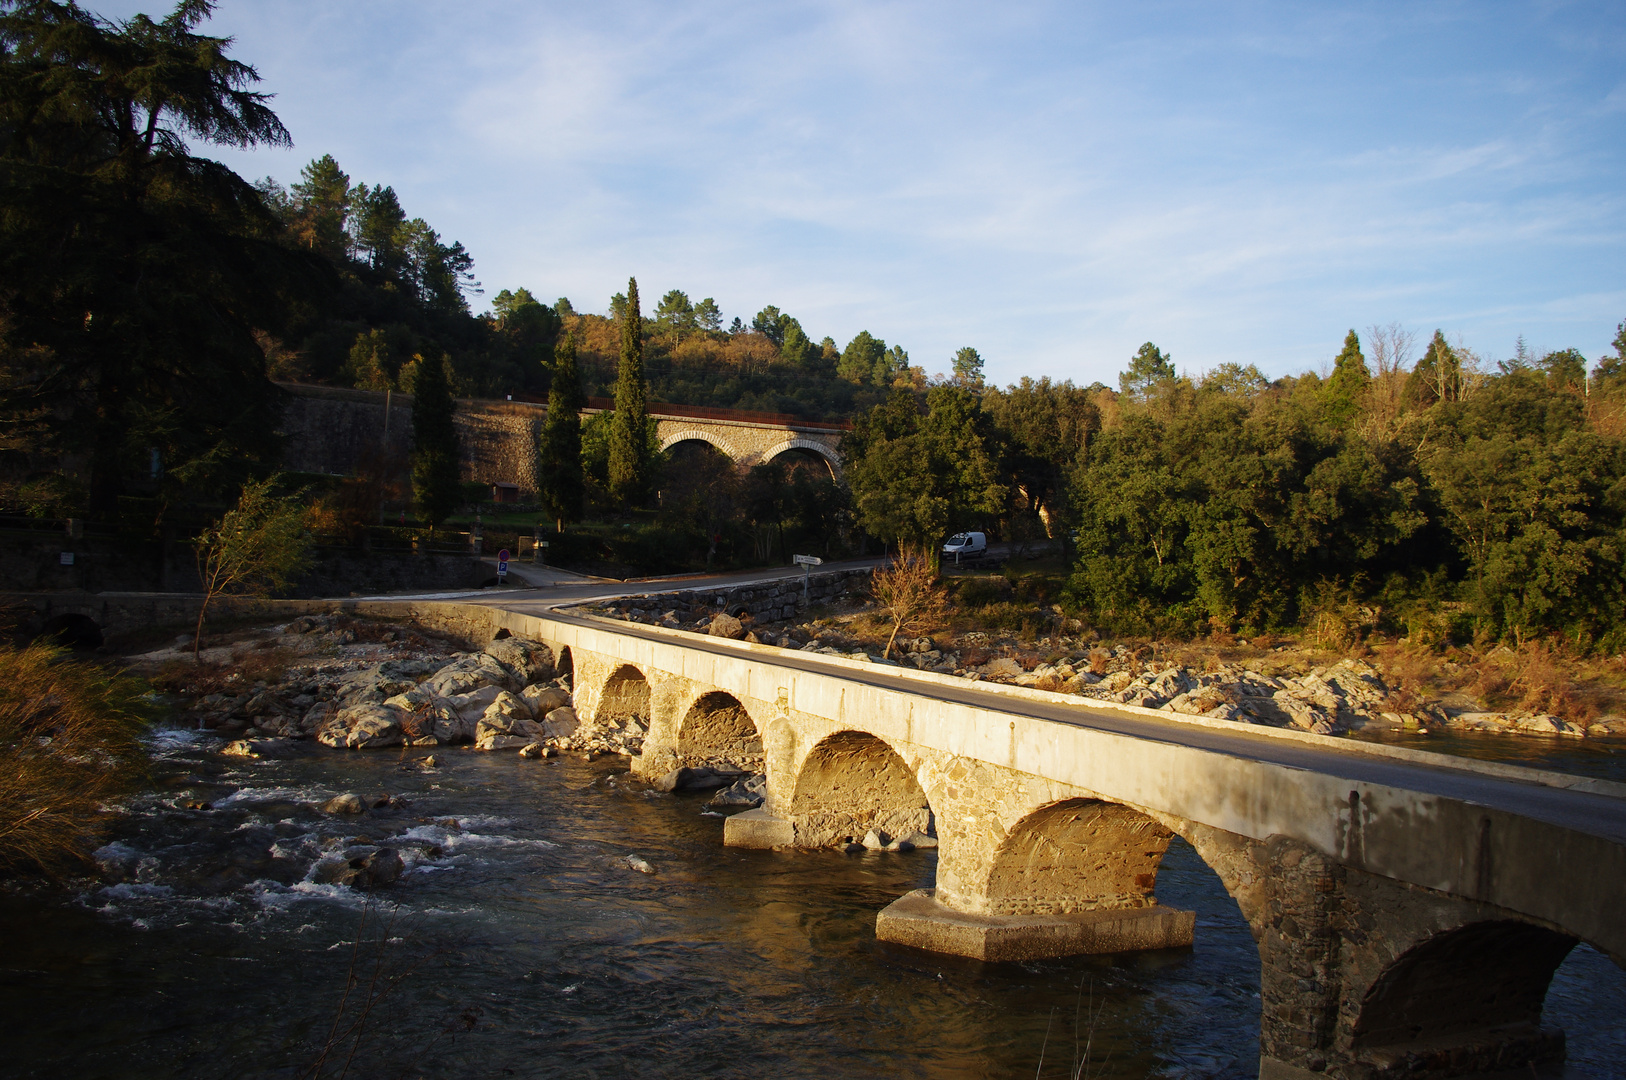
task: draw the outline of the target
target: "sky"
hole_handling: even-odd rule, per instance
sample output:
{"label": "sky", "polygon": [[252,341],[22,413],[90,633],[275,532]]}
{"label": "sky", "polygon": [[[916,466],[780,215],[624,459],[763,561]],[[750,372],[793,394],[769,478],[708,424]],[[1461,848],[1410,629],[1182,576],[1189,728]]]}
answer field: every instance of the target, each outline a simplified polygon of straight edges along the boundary
{"label": "sky", "polygon": [[[1142,342],[1151,341],[1194,376],[1225,362],[1253,363],[1270,376],[1329,368],[1348,330],[1397,323],[1426,339],[1437,328],[1489,361],[1511,357],[1521,334],[1533,350],[1577,347],[1594,360],[1606,353],[1626,310],[1626,8],[1622,3],[1182,3],[594,2],[223,0],[205,31],[235,37],[234,56],[255,65],[295,143],[293,150],[208,151],[249,177],[294,182],[306,161],[331,153],[355,181],[393,186],[407,212],[470,249],[486,294],[470,298],[478,312],[504,287],[600,313],[635,274],[647,315],[668,288],[717,300],[726,322],[774,304],[841,346],[861,329],[902,347],[929,372],[948,370],[957,347],[977,347],[996,383],[1028,376],[1112,383]],[[109,18],[167,11],[162,0],[84,3]]]}

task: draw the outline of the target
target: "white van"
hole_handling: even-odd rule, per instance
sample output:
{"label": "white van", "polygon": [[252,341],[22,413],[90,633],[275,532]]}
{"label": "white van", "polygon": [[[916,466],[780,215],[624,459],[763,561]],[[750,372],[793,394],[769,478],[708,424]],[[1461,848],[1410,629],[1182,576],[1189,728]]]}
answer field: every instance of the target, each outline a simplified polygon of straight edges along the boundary
{"label": "white van", "polygon": [[950,537],[941,550],[944,556],[953,556],[957,561],[961,558],[973,558],[986,554],[987,546],[986,534],[982,532],[963,532]]}

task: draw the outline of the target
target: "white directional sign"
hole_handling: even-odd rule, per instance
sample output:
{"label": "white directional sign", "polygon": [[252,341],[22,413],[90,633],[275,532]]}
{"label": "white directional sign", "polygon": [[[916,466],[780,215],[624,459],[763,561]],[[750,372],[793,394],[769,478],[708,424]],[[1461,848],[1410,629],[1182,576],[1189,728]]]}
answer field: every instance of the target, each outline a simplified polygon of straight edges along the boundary
{"label": "white directional sign", "polygon": [[822,565],[822,559],[818,557],[798,554],[793,557],[795,564],[809,566]]}

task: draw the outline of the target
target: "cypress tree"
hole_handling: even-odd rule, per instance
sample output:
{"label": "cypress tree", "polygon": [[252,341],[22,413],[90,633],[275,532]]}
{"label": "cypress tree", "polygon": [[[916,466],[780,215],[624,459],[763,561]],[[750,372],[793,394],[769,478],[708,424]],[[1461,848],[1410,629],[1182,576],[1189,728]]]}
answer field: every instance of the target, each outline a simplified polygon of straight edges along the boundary
{"label": "cypress tree", "polygon": [[608,482],[612,495],[626,502],[638,501],[645,493],[650,450],[646,420],[646,387],[643,368],[642,325],[636,279],[631,277],[621,320],[621,346],[610,440],[608,466]]}
{"label": "cypress tree", "polygon": [[575,339],[571,334],[556,347],[554,369],[539,450],[539,483],[541,500],[562,533],[565,522],[579,521],[582,512],[583,488],[580,411],[584,403],[578,376]]}
{"label": "cypress tree", "polygon": [[1342,351],[1335,360],[1335,368],[1328,381],[1326,392],[1326,414],[1333,423],[1341,425],[1350,421],[1359,411],[1371,379],[1356,331],[1351,329],[1346,337]]}
{"label": "cypress tree", "polygon": [[460,500],[459,444],[453,418],[455,407],[447,377],[444,358],[430,361],[420,357],[413,387],[413,427],[414,447],[412,459],[413,492],[418,514],[434,528],[444,521],[456,508]]}

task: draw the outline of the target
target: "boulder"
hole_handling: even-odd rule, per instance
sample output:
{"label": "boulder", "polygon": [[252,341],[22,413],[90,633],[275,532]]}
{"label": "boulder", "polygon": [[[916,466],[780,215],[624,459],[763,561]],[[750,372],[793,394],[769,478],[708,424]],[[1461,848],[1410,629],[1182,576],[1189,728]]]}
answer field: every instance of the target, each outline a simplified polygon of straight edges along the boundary
{"label": "boulder", "polygon": [[380,748],[399,746],[407,739],[395,717],[368,716],[359,721],[350,731],[346,740],[346,746],[357,749]]}
{"label": "boulder", "polygon": [[346,793],[334,797],[326,802],[322,807],[323,811],[330,814],[360,814],[366,810],[366,805],[361,797],[353,793]]}
{"label": "boulder", "polygon": [[323,725],[332,719],[337,711],[337,707],[332,701],[319,701],[310,707],[304,714],[300,722],[301,731],[307,735],[313,735],[321,729]]}
{"label": "boulder", "polygon": [[510,669],[491,655],[483,653],[461,655],[438,670],[427,681],[426,686],[441,697],[453,697],[491,686],[514,691],[521,689],[522,685]]}
{"label": "boulder", "polygon": [[398,852],[390,848],[359,848],[346,850],[344,857],[323,859],[312,868],[311,880],[319,884],[334,884],[364,890],[386,885],[398,880],[404,870],[404,863]]}
{"label": "boulder", "polygon": [[659,791],[668,792],[680,790],[704,790],[726,787],[734,783],[743,774],[732,770],[720,770],[707,767],[680,767],[670,771],[654,782],[653,786]]}
{"label": "boulder", "polygon": [[483,712],[482,716],[486,718],[500,716],[511,719],[520,719],[529,720],[533,719],[533,712],[529,704],[517,695],[507,691],[500,691]]}
{"label": "boulder", "polygon": [[759,806],[765,801],[766,779],[763,774],[752,774],[717,792],[707,805],[723,807],[743,807],[750,808]]}
{"label": "boulder", "polygon": [[1587,729],[1587,735],[1595,737],[1612,737],[1626,735],[1626,717],[1607,715],[1590,725]]}
{"label": "boulder", "polygon": [[409,712],[417,710],[433,703],[437,699],[432,691],[422,686],[414,686],[409,690],[386,699],[383,704],[397,707]]}
{"label": "boulder", "polygon": [[523,687],[553,679],[554,665],[552,653],[547,645],[514,637],[509,637],[494,641],[487,645],[484,651],[513,673],[514,677]]}
{"label": "boulder", "polygon": [[530,708],[533,716],[545,717],[555,709],[571,705],[571,695],[558,687],[550,686],[531,685],[524,688],[521,696]]}
{"label": "boulder", "polygon": [[474,735],[477,746],[492,737],[499,736],[519,737],[523,740],[519,745],[542,738],[542,727],[534,721],[523,717],[511,717],[495,711],[491,711],[477,723]]}
{"label": "boulder", "polygon": [[422,714],[429,723],[429,731],[441,745],[451,745],[472,740],[479,718],[464,718],[448,703],[442,700],[433,704]]}
{"label": "boulder", "polygon": [[1202,716],[1228,703],[1226,695],[1217,687],[1202,687],[1179,694],[1165,706],[1167,710],[1187,715]]}
{"label": "boulder", "polygon": [[712,636],[734,639],[741,639],[745,633],[744,627],[740,620],[726,613],[717,613],[710,621],[708,633]]}
{"label": "boulder", "polygon": [[1584,729],[1552,715],[1538,715],[1519,719],[1515,725],[1520,733],[1532,734],[1571,736],[1581,736],[1585,734]]}
{"label": "boulder", "polygon": [[508,734],[485,728],[483,724],[477,729],[474,747],[479,751],[495,751],[519,749],[531,744],[534,740],[528,735]]}
{"label": "boulder", "polygon": [[566,705],[552,710],[547,713],[542,725],[542,730],[544,738],[567,738],[575,734],[580,725],[573,707]]}
{"label": "boulder", "polygon": [[486,711],[502,694],[507,693],[501,686],[489,684],[466,692],[447,696],[446,703],[461,716],[468,719],[479,720]]}
{"label": "boulder", "polygon": [[[318,737],[326,745],[356,748],[375,748],[401,745],[404,737],[401,725],[404,711],[380,703],[353,705],[340,711]],[[340,730],[344,733],[341,741],[333,741]]]}
{"label": "boulder", "polygon": [[1023,674],[1021,666],[1016,660],[1006,657],[1000,657],[989,661],[978,669],[984,675],[991,678],[1015,678]]}
{"label": "boulder", "polygon": [[259,738],[237,740],[227,744],[221,751],[222,755],[254,758],[283,758],[291,756],[299,752],[298,744],[291,738]]}
{"label": "boulder", "polygon": [[892,840],[887,834],[881,831],[872,829],[866,832],[861,842],[865,850],[872,851],[883,851]]}

